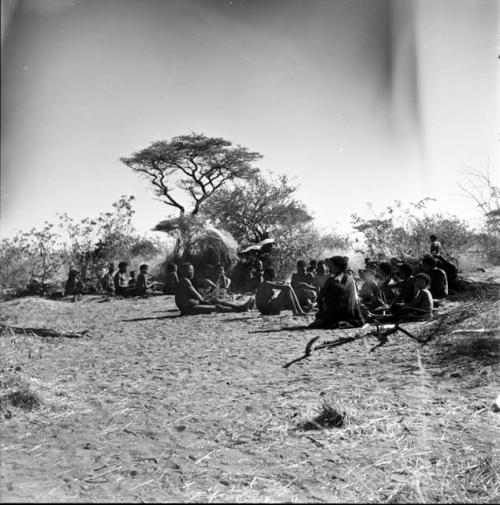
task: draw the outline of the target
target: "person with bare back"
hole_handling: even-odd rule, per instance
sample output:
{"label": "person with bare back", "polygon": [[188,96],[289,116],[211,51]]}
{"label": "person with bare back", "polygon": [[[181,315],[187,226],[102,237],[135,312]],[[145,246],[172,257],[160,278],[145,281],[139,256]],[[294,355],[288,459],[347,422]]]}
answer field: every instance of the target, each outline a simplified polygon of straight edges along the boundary
{"label": "person with bare back", "polygon": [[209,304],[191,283],[194,277],[194,266],[190,263],[184,263],[181,267],[181,278],[175,294],[175,302],[182,315],[189,315],[210,314],[216,312],[224,313],[231,312],[242,312],[247,311],[253,307],[254,301],[253,297],[249,298],[246,303],[240,304],[234,303],[223,300],[216,299],[214,304]]}
{"label": "person with bare back", "polygon": [[[263,315],[279,315],[282,310],[292,310],[294,315],[306,315],[301,307],[294,290],[291,285],[282,283],[274,282],[274,270],[269,267],[264,269],[262,284],[258,287],[256,295],[256,306]],[[276,297],[275,291],[280,291]]]}

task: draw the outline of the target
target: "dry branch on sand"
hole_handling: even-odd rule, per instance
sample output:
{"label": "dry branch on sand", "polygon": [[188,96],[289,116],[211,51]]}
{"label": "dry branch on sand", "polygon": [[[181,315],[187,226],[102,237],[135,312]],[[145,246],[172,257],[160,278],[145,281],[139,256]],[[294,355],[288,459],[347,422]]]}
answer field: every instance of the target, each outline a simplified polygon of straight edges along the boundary
{"label": "dry branch on sand", "polygon": [[[359,332],[352,336],[342,337],[332,341],[326,341],[313,347],[313,344],[321,337],[317,336],[312,338],[307,344],[305,350],[304,355],[285,364],[283,367],[287,368],[293,364],[311,356],[313,350],[329,349],[369,337],[373,337],[377,339],[378,343],[370,349],[370,352],[388,343],[388,337],[400,332],[408,336],[422,345],[429,343],[438,335],[453,333],[451,329],[454,326],[476,314],[484,312],[485,308],[490,307],[492,302],[477,301],[467,303],[442,314],[436,318],[428,321],[417,323],[414,322],[410,324],[417,324],[414,334],[402,326],[402,322],[391,324],[383,324],[376,323],[375,329],[369,329],[371,325],[365,324]],[[495,331],[495,329],[483,329],[465,329],[455,330],[455,332],[483,332],[483,333]]]}
{"label": "dry branch on sand", "polygon": [[83,331],[78,333],[71,333],[59,332],[55,330],[51,329],[41,328],[28,328],[11,326],[0,322],[0,333],[10,331],[14,333],[23,334],[34,334],[38,336],[45,337],[52,337],[75,338],[81,338],[87,334],[88,330]]}

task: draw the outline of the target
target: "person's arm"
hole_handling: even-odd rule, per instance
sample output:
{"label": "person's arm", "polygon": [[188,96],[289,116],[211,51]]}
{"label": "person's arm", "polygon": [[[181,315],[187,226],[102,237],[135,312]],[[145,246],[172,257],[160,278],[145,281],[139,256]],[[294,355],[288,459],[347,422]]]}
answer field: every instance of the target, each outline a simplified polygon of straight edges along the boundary
{"label": "person's arm", "polygon": [[202,303],[205,301],[203,297],[194,287],[190,280],[186,278],[185,280],[184,278],[187,293],[191,296],[197,299]]}

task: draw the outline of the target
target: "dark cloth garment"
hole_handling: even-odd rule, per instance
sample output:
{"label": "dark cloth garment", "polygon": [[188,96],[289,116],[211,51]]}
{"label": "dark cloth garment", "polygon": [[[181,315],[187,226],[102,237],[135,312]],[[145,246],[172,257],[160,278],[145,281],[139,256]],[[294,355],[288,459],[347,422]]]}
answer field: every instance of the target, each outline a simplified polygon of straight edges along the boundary
{"label": "dark cloth garment", "polygon": [[408,303],[414,298],[415,294],[415,279],[413,276],[411,276],[397,285],[399,293],[397,297],[397,302]]}
{"label": "dark cloth garment", "polygon": [[431,270],[429,274],[431,280],[430,287],[430,291],[433,298],[439,299],[448,296],[448,284],[447,277],[445,271],[441,269],[436,267]]}
{"label": "dark cloth garment", "polygon": [[168,272],[164,288],[164,293],[168,295],[174,295],[176,291],[177,287],[179,283],[179,279],[177,273],[178,272]]}
{"label": "dark cloth garment", "polygon": [[73,295],[73,296],[82,294],[83,292],[83,285],[81,281],[79,280],[72,279],[68,279],[65,284],[65,290],[64,292],[65,296]]}
{"label": "dark cloth garment", "polygon": [[365,281],[362,286],[359,292],[359,297],[362,302],[368,304],[372,302],[377,298],[379,287],[378,283],[375,281]]}
{"label": "dark cloth garment", "polygon": [[318,297],[318,304],[319,310],[314,323],[316,327],[328,328],[336,325],[341,321],[345,321],[355,326],[361,326],[364,322],[356,296],[356,287],[352,275],[344,273],[339,282],[337,278],[331,277],[327,280]]}
{"label": "dark cloth garment", "polygon": [[102,277],[101,282],[102,287],[104,292],[110,294],[115,294],[115,285],[113,275],[108,272]]}

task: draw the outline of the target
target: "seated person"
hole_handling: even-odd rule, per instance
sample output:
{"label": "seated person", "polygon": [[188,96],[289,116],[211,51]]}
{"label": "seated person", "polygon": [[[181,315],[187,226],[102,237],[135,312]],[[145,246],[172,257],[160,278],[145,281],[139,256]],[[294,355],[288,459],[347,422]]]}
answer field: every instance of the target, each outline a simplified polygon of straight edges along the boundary
{"label": "seated person", "polygon": [[114,270],[114,263],[110,262],[108,266],[108,271],[101,279],[101,285],[103,290],[105,294],[111,295],[115,295],[115,285],[113,276]]}
{"label": "seated person", "polygon": [[437,268],[436,264],[437,262],[436,258],[429,254],[426,254],[421,261],[421,268],[422,272],[428,274],[430,278],[430,291],[434,299],[441,299],[448,296],[448,283],[447,276],[444,270]]}
{"label": "seated person", "polygon": [[264,280],[263,274],[264,272],[263,262],[261,260],[257,260],[255,263],[252,273],[252,291],[256,291],[263,282]]}
{"label": "seated person", "polygon": [[388,310],[392,302],[393,302],[397,295],[395,288],[396,284],[393,278],[391,265],[386,262],[380,262],[378,269],[378,275],[381,280],[378,290],[377,297],[371,301],[367,308],[372,311],[381,311]]}
{"label": "seated person", "polygon": [[399,267],[399,274],[398,276],[399,280],[397,284],[398,294],[392,303],[407,303],[413,298],[415,289],[415,280],[411,266],[405,263]]}
{"label": "seated person", "polygon": [[441,245],[439,241],[437,240],[437,236],[433,234],[432,233],[429,237],[431,243],[430,246],[430,253],[432,256],[436,256],[441,254]]}
{"label": "seated person", "polygon": [[194,276],[194,268],[192,264],[188,263],[184,263],[181,268],[181,278],[175,294],[175,302],[182,315],[187,315],[208,314],[216,312],[239,312],[248,311],[253,305],[255,299],[249,298],[244,304],[238,304],[218,299],[214,300],[214,304],[208,303],[200,293],[195,288],[192,283]]}
{"label": "seated person", "polygon": [[167,266],[167,270],[166,281],[164,285],[164,294],[171,295],[175,295],[176,290],[179,283],[179,280],[177,272],[177,265],[173,263],[169,263]]}
{"label": "seated person", "polygon": [[359,292],[359,296],[360,302],[366,305],[370,305],[377,300],[379,289],[379,285],[375,278],[376,272],[370,268],[359,271],[361,279],[363,280],[363,284]]}
{"label": "seated person", "polygon": [[121,261],[118,266],[119,270],[114,277],[115,291],[116,295],[123,296],[131,296],[135,294],[134,289],[129,288],[129,277],[127,273],[128,263],[125,261]]}
{"label": "seated person", "polygon": [[[293,288],[289,284],[274,282],[274,269],[269,267],[264,270],[263,278],[264,277],[263,283],[258,287],[256,295],[256,306],[262,315],[279,315],[282,310],[292,310],[294,315],[303,315],[305,314],[301,307]],[[279,291],[278,296],[274,291]]]}
{"label": "seated person", "polygon": [[330,275],[327,271],[327,269],[324,261],[321,260],[317,262],[316,269],[316,275],[313,279],[313,285],[315,288],[318,294],[326,282]]}
{"label": "seated person", "polygon": [[150,280],[150,274],[148,273],[149,267],[146,263],[140,266],[140,272],[135,283],[135,295],[160,295],[164,293],[161,291],[155,291],[154,288],[158,286],[162,286],[162,283]]}
{"label": "seated person", "polygon": [[327,260],[331,275],[318,295],[318,312],[315,320],[309,326],[309,328],[336,328],[342,320],[353,326],[362,326],[364,322],[357,299],[357,292],[355,282],[353,277],[349,272],[349,265],[348,258],[343,256],[335,256]]}
{"label": "seated person", "polygon": [[68,278],[65,284],[65,288],[64,293],[65,296],[73,296],[73,300],[76,300],[83,292],[83,284],[80,278],[80,274],[78,270],[72,267],[69,272]]}
{"label": "seated person", "polygon": [[214,281],[216,285],[218,290],[228,290],[231,283],[231,279],[225,275],[225,271],[224,266],[220,263],[216,263],[214,270]]}
{"label": "seated person", "polygon": [[414,290],[411,297],[408,302],[395,302],[391,308],[392,315],[386,316],[380,316],[385,321],[416,320],[429,318],[432,315],[433,303],[432,295],[428,289],[430,282],[430,276],[424,273],[419,273],[415,275]]}
{"label": "seated person", "polygon": [[291,285],[295,292],[301,306],[306,312],[310,311],[312,308],[317,296],[315,286],[313,285],[314,279],[312,274],[306,272],[306,263],[302,260],[297,261],[297,272],[293,273],[291,279]]}
{"label": "seated person", "polygon": [[214,297],[216,293],[217,287],[216,283],[214,281],[214,266],[211,264],[206,264],[203,268],[201,274],[196,276],[193,280],[193,284],[196,289],[200,292],[205,299],[209,299]]}
{"label": "seated person", "polygon": [[130,288],[135,288],[136,284],[136,280],[135,271],[131,271],[129,275],[129,279],[128,286]]}

